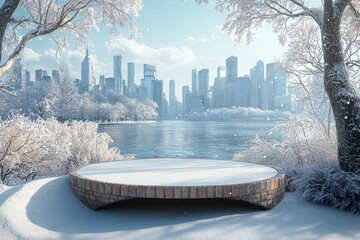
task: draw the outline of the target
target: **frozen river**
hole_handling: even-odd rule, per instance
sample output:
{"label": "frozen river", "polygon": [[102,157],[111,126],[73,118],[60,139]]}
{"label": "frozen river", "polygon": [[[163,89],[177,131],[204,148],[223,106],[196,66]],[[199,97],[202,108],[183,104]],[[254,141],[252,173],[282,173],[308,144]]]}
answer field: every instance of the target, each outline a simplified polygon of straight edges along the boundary
{"label": "frozen river", "polygon": [[112,145],[117,147],[125,154],[134,154],[139,158],[156,158],[160,157],[195,158],[226,159],[231,159],[234,153],[245,150],[250,146],[249,141],[257,135],[263,138],[269,139],[274,138],[279,139],[281,135],[268,135],[268,131],[277,123],[273,121],[260,121],[240,120],[238,121],[161,121],[141,123],[124,123],[104,125],[99,125],[99,132],[106,132],[111,136],[114,141]]}

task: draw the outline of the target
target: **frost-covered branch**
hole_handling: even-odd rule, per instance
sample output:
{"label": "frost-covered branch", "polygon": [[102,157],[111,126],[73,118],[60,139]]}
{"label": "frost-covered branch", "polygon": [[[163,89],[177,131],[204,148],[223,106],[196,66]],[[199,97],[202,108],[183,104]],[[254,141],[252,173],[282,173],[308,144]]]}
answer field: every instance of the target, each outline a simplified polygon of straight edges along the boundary
{"label": "frost-covered branch", "polygon": [[[6,0],[1,9],[0,28],[0,53],[2,54],[5,50],[9,53],[9,57],[4,61],[0,61],[0,78],[10,71],[16,59],[30,40],[37,37],[47,35],[51,35],[60,50],[67,46],[67,37],[69,33],[74,37],[81,42],[86,42],[91,31],[98,29],[98,24],[102,23],[111,26],[111,32],[118,32],[119,27],[129,26],[135,33],[137,29],[134,19],[142,6],[142,0],[68,0],[64,1],[44,0],[28,0],[24,1],[14,0]],[[19,14],[14,14],[15,9],[20,9]],[[7,14],[2,14],[5,10]]]}

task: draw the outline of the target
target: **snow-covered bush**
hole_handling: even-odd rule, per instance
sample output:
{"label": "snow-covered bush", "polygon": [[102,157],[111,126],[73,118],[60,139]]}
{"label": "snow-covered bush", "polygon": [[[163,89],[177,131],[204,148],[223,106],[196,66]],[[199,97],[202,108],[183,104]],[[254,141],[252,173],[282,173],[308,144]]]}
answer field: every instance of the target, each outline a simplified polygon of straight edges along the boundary
{"label": "snow-covered bush", "polygon": [[119,160],[124,158],[116,148],[109,148],[109,144],[112,139],[105,133],[97,133],[97,124],[85,122],[60,123],[54,119],[50,119],[46,120],[40,119],[33,121],[23,116],[16,116],[11,119],[0,121],[0,179],[2,182],[18,178],[26,180],[35,177],[35,175],[46,176],[53,176],[65,174],[73,168],[91,163],[115,160]]}
{"label": "snow-covered bush", "polygon": [[328,161],[319,161],[312,165],[304,165],[287,172],[287,185],[288,189],[297,193],[302,199],[348,211],[353,213],[360,214],[360,174],[350,173],[341,170],[338,165],[335,164]]}
{"label": "snow-covered bush", "polygon": [[256,108],[248,107],[234,107],[230,108],[223,108],[211,109],[205,112],[196,113],[192,113],[188,115],[188,120],[204,120],[223,121],[243,119],[265,119],[263,120],[270,119],[288,119],[291,113],[278,110],[273,111],[271,110],[263,110]]}
{"label": "snow-covered bush", "polygon": [[234,155],[235,160],[247,161],[281,167],[287,170],[299,166],[313,164],[318,161],[324,161],[337,162],[337,151],[336,138],[333,130],[331,135],[326,134],[323,128],[319,121],[294,117],[290,119],[286,122],[277,124],[271,131],[270,134],[278,133],[282,134],[283,137],[281,141],[272,140],[268,141],[256,137],[251,143],[251,147],[245,151]]}
{"label": "snow-covered bush", "polygon": [[352,212],[360,215],[360,174],[348,173],[340,169],[337,159],[337,147],[335,134],[335,130],[326,131],[320,121],[301,118],[291,118],[288,122],[279,124],[272,129],[272,132],[279,132],[283,135],[283,139],[279,141],[274,140],[268,141],[256,137],[251,143],[251,147],[246,151],[234,155],[234,159],[237,160],[269,165],[270,166],[280,167],[286,171],[286,182],[287,190],[297,193],[302,199]]}

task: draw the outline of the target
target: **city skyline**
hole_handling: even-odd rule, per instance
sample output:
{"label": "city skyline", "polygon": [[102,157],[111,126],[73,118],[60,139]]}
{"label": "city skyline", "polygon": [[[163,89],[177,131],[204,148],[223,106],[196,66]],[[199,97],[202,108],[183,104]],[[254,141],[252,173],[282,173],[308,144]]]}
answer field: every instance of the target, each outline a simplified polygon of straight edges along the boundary
{"label": "city skyline", "polygon": [[[122,36],[111,38],[108,27],[101,27],[98,32],[94,31],[92,35],[92,42],[89,46],[89,52],[93,67],[94,76],[98,80],[101,74],[113,78],[112,55],[122,55],[122,78],[127,76],[127,63],[132,61],[135,65],[135,82],[138,86],[142,77],[142,64],[152,64],[157,66],[157,78],[164,81],[164,92],[168,92],[168,81],[174,79],[179,86],[191,84],[191,69],[209,69],[209,79],[211,85],[216,75],[216,67],[225,65],[225,59],[232,54],[239,57],[239,76],[248,75],[250,67],[254,65],[259,58],[267,62],[272,62],[280,58],[285,49],[279,45],[270,27],[266,26],[260,29],[253,42],[247,45],[246,40],[240,43],[233,41],[232,37],[221,31],[221,26],[224,22],[225,14],[217,13],[214,9],[214,4],[197,6],[193,1],[180,1],[152,2],[145,0],[144,5],[136,21],[142,33],[131,39],[127,38],[131,35],[129,29],[122,29]],[[23,60],[28,70],[32,73],[37,69],[57,69],[59,65],[67,64],[73,78],[82,78],[78,67],[84,57],[86,45],[79,45],[70,39],[69,46],[65,52],[61,53],[57,63],[55,59],[56,46],[46,37],[30,42],[24,52]],[[177,98],[181,100],[181,92],[178,87],[176,93]],[[208,20],[203,21],[204,17]]]}

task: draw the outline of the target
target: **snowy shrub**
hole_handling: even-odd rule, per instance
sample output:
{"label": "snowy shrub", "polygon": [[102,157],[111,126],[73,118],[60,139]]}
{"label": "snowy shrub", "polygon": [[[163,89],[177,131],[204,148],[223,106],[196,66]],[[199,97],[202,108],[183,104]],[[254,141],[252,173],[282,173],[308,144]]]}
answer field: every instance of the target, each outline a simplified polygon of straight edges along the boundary
{"label": "snowy shrub", "polygon": [[332,164],[327,161],[319,161],[312,165],[304,165],[294,169],[287,174],[287,183],[288,189],[297,193],[302,199],[348,211],[353,213],[360,214],[360,175],[358,174],[345,172],[340,169],[338,165]]}
{"label": "snowy shrub", "polygon": [[16,116],[8,120],[0,121],[0,180],[3,182],[12,179],[19,179],[27,180],[37,175],[44,176],[53,176],[65,174],[73,168],[85,165],[91,163],[123,159],[125,157],[120,155],[119,150],[115,148],[109,148],[111,138],[105,133],[97,133],[97,125],[94,123],[79,122],[65,123],[60,123],[54,119],[45,120],[41,119],[33,121],[23,116]]}
{"label": "snowy shrub", "polygon": [[312,164],[318,161],[326,160],[332,162],[337,162],[337,151],[336,138],[334,134],[327,134],[324,130],[322,125],[317,121],[306,119],[302,119],[294,117],[289,119],[287,122],[278,124],[271,130],[270,134],[276,133],[280,133],[283,137],[282,141],[270,140],[272,141],[266,141],[257,137],[251,142],[251,146],[247,151],[235,154],[234,157],[235,160],[247,161],[282,167],[286,169],[307,164]]}
{"label": "snowy shrub", "polygon": [[189,120],[204,120],[223,121],[243,119],[263,119],[267,120],[274,119],[288,119],[291,113],[278,110],[273,111],[269,110],[263,110],[256,108],[248,107],[250,108],[240,107],[234,107],[230,108],[225,108],[211,109],[206,112],[194,113],[189,114],[188,117]]}
{"label": "snowy shrub", "polygon": [[329,135],[325,130],[323,126],[320,122],[307,119],[297,118],[291,118],[288,122],[279,124],[272,129],[272,132],[280,132],[283,136],[283,141],[267,141],[257,137],[253,140],[250,148],[246,151],[234,155],[235,160],[245,161],[279,167],[285,170],[286,174],[286,182],[287,190],[297,193],[303,199],[316,203],[330,206],[355,213],[360,215],[360,174],[349,173],[342,171],[339,167],[337,160],[337,147],[335,139],[335,131],[331,130]]}

